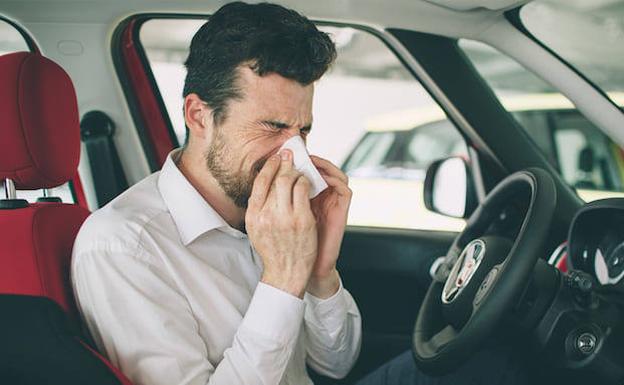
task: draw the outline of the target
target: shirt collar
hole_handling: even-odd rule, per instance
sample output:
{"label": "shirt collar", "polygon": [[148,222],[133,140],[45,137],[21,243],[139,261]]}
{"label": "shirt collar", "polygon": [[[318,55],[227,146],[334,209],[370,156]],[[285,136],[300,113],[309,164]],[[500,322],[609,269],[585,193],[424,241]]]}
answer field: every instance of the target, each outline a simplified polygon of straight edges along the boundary
{"label": "shirt collar", "polygon": [[214,229],[219,229],[230,235],[239,238],[244,238],[244,233],[230,227],[227,223],[191,184],[178,168],[174,160],[181,154],[176,149],[168,155],[158,178],[158,187],[161,195],[174,221],[182,241],[185,247],[202,234]]}

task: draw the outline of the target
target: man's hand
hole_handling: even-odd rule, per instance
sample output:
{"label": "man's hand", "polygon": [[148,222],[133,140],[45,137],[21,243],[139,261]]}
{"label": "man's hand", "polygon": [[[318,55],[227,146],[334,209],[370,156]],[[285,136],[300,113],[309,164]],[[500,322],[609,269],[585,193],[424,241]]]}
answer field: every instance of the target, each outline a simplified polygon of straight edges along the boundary
{"label": "man's hand", "polygon": [[336,268],[336,264],[347,221],[349,205],[351,201],[352,193],[348,186],[348,177],[337,167],[327,160],[316,156],[311,156],[312,161],[327,183],[329,187],[311,201],[312,210],[316,219],[318,232],[318,255],[310,279],[307,290],[313,295],[322,298],[327,298],[334,294],[339,288],[339,278]]}
{"label": "man's hand", "polygon": [[302,298],[318,253],[316,222],[310,206],[308,195],[310,188],[310,183],[307,178],[293,168],[292,154],[291,150],[284,150],[278,155],[269,158],[255,179],[245,218],[247,232],[252,244],[263,260],[264,268],[261,281],[267,284]]}

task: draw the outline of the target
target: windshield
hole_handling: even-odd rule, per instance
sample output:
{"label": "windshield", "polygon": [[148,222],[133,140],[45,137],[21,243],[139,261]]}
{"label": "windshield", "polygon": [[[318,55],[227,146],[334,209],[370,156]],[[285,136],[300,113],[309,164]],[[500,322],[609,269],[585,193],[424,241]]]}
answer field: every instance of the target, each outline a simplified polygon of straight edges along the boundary
{"label": "windshield", "polygon": [[520,17],[525,27],[541,42],[552,49],[561,57],[582,73],[591,81],[608,94],[612,101],[619,105],[624,89],[624,0],[538,0],[528,4],[521,9]]}
{"label": "windshield", "polygon": [[[509,57],[492,47],[480,42],[463,39],[458,44],[479,73],[492,89],[501,103],[512,115],[567,183],[578,192],[582,199],[588,201],[610,197],[623,196],[624,190],[624,151],[588,119],[579,112],[569,100],[540,78]],[[622,98],[615,98],[618,103],[623,103]]]}

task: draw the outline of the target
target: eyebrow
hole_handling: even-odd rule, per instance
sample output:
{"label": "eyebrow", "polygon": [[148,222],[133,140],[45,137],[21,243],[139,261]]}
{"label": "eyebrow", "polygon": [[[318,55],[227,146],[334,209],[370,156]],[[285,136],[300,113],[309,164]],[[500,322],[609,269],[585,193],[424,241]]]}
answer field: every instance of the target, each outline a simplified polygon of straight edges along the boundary
{"label": "eyebrow", "polygon": [[[271,120],[265,120],[261,122],[268,125],[269,125],[278,129],[285,129],[292,128],[290,127],[292,126],[287,123],[279,121]],[[304,131],[310,133],[312,129],[312,125],[311,123],[303,127],[299,130]]]}

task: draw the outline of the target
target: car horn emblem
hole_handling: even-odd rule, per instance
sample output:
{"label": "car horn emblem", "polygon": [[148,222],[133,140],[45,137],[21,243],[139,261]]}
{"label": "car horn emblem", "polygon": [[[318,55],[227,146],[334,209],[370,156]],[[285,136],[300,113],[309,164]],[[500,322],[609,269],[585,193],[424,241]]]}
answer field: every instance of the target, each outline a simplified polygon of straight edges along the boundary
{"label": "car horn emblem", "polygon": [[471,242],[465,247],[450,273],[443,290],[442,295],[442,301],[445,303],[449,303],[453,301],[467,285],[482,261],[485,253],[485,244],[482,240],[478,239]]}

